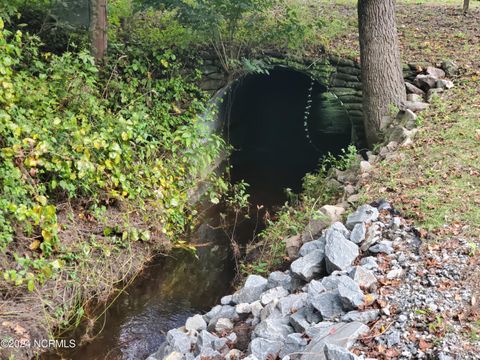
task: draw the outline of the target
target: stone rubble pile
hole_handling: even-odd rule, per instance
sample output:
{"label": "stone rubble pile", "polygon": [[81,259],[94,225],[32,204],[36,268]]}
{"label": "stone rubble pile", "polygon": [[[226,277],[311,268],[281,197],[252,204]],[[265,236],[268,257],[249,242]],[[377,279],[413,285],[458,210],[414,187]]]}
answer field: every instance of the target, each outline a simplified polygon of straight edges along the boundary
{"label": "stone rubble pile", "polygon": [[[403,220],[394,214],[388,203],[382,202],[375,207],[365,204],[348,216],[345,224],[336,221],[322,232],[322,226],[309,226],[309,236],[300,235],[303,243],[298,252],[297,259],[292,262],[289,270],[272,272],[267,278],[257,275],[250,275],[243,286],[233,294],[222,298],[221,303],[205,314],[190,317],[183,327],[169,331],[165,342],[157,353],[150,356],[147,360],[170,359],[241,359],[258,360],[283,359],[287,360],[302,359],[312,360],[321,359],[337,360],[366,358],[349,351],[359,338],[366,336],[371,329],[367,326],[381,317],[381,310],[376,300],[379,296],[377,278],[382,275],[377,263],[377,256],[391,256],[395,248],[408,234],[403,225]],[[398,277],[403,275],[394,270],[386,276]]]}

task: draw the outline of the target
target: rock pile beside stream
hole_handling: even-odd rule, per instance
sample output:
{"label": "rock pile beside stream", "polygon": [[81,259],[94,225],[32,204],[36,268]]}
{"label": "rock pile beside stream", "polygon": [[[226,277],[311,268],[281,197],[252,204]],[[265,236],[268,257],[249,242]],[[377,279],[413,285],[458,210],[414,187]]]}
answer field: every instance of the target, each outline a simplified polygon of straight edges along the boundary
{"label": "rock pile beside stream", "polygon": [[[311,236],[301,236],[304,242],[298,253],[298,258],[291,263],[289,270],[272,272],[267,278],[257,275],[249,275],[244,286],[232,294],[222,298],[221,303],[205,314],[190,317],[184,326],[168,332],[167,339],[158,352],[150,356],[147,360],[168,359],[247,359],[251,360],[286,359],[329,360],[356,359],[360,357],[349,351],[359,338],[368,336],[370,329],[368,325],[381,317],[381,310],[376,301],[378,297],[378,279],[386,276],[377,264],[377,257],[390,256],[405,237],[411,236],[403,224],[403,220],[395,215],[388,203],[382,202],[375,207],[365,204],[348,216],[345,223],[335,222],[324,230],[319,227],[317,233],[308,232]],[[387,273],[386,277],[398,277],[402,274]]]}

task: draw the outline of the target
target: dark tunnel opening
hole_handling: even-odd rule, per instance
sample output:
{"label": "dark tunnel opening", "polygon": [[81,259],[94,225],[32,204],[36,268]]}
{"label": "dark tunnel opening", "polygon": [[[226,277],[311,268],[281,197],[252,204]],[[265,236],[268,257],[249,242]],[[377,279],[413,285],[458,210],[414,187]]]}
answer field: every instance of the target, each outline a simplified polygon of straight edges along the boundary
{"label": "dark tunnel opening", "polygon": [[232,85],[224,98],[221,115],[224,120],[224,135],[234,149],[230,158],[232,183],[244,180],[250,185],[251,204],[270,206],[283,204],[286,199],[285,187],[297,192],[301,190],[303,177],[317,168],[320,159],[329,152],[336,156],[352,142],[352,126],[347,113],[339,100],[322,85],[303,73],[284,68],[276,67],[267,74],[247,75]]}

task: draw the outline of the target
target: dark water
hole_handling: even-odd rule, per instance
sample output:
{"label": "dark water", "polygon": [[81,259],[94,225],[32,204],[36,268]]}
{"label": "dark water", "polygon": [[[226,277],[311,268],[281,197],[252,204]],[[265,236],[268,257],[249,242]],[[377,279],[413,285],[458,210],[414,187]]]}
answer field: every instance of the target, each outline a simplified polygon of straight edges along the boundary
{"label": "dark water", "polygon": [[206,218],[204,223],[188,240],[203,246],[198,247],[196,257],[185,251],[175,251],[169,257],[157,257],[146,269],[118,298],[99,320],[94,332],[100,334],[92,341],[66,353],[46,355],[45,359],[112,359],[143,359],[155,351],[164,340],[167,331],[183,324],[188,317],[194,314],[208,310],[224,295],[231,290],[231,283],[235,273],[235,267],[227,244],[228,239],[223,230],[211,228],[215,219]]}
{"label": "dark water", "polygon": [[[231,285],[235,275],[235,265],[232,255],[229,236],[219,227],[219,208],[212,208],[203,219],[204,223],[186,240],[198,244],[209,244],[198,248],[197,258],[186,252],[175,252],[169,257],[158,257],[146,269],[118,298],[97,323],[94,334],[99,334],[94,340],[66,353],[43,356],[44,359],[102,359],[131,360],[144,359],[161,345],[168,330],[183,325],[186,319],[193,314],[209,310],[222,296],[231,292]],[[284,188],[300,191],[303,176],[316,168],[320,157],[328,151],[336,154],[351,141],[345,129],[336,134],[324,134],[315,138],[316,146],[310,145],[305,137],[303,118],[310,79],[304,75],[287,70],[277,70],[268,75],[249,76],[233,89],[224,103],[223,112],[228,112],[226,136],[235,148],[230,160],[232,181],[246,180],[250,185],[251,205],[263,205],[270,210],[274,207],[283,204],[286,199]],[[261,214],[253,212],[251,220],[245,220],[236,228],[235,239],[241,244],[248,242],[265,226],[261,221]],[[326,102],[316,101],[313,105],[313,117],[321,120],[324,113],[314,110],[325,106]],[[321,99],[324,88],[317,84],[313,92],[314,98]],[[319,127],[318,123],[311,128],[313,136]]]}

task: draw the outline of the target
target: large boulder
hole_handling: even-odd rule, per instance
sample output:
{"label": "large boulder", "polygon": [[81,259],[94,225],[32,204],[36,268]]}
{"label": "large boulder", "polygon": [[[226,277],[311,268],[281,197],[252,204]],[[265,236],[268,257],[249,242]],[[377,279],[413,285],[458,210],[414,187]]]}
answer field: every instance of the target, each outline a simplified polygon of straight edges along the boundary
{"label": "large boulder", "polygon": [[314,278],[314,277],[323,273],[324,265],[325,253],[322,249],[317,249],[312,251],[305,256],[301,257],[294,261],[291,265],[291,269],[292,273],[308,282]]}
{"label": "large boulder", "polygon": [[264,277],[257,275],[249,275],[244,286],[233,294],[232,301],[238,304],[241,303],[250,303],[259,300],[260,296],[265,290],[267,286],[268,281]]}
{"label": "large boulder", "polygon": [[339,232],[335,231],[327,231],[326,234],[325,259],[326,263],[326,269],[329,274],[336,270],[343,270],[350,266],[359,254],[358,246],[345,238],[346,237]]}
{"label": "large boulder", "polygon": [[446,74],[445,73],[442,69],[431,66],[428,66],[426,70],[426,74],[431,76],[437,79],[442,79],[444,78]]}

